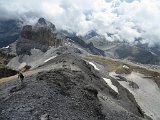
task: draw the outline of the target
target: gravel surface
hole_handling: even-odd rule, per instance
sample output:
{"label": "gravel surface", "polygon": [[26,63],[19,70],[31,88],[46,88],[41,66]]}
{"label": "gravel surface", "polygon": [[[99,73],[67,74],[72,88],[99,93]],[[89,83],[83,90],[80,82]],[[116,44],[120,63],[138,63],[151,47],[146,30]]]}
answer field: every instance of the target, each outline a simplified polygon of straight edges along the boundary
{"label": "gravel surface", "polygon": [[111,80],[113,85],[117,86],[119,94],[110,88],[102,78],[102,75],[91,65],[83,60],[79,57],[74,54],[69,53],[65,53],[60,55],[55,58],[50,60],[43,65],[37,68],[43,72],[40,72],[24,78],[24,83],[21,87],[20,81],[16,80],[11,81],[0,85],[0,120],[40,120],[49,118],[49,120],[143,120],[143,114],[135,100],[132,94],[130,94],[128,90],[122,87],[117,81],[112,78],[107,77]]}

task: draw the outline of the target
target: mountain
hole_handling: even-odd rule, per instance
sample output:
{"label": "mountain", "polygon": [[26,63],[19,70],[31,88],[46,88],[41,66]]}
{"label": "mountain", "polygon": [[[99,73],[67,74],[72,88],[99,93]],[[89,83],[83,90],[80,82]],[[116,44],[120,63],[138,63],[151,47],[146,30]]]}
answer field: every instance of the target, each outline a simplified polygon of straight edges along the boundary
{"label": "mountain", "polygon": [[51,46],[60,46],[58,45],[62,44],[63,36],[60,36],[57,32],[55,26],[51,23],[47,21],[43,18],[40,18],[36,24],[34,26],[28,25],[23,26],[20,36],[20,37],[16,45],[16,51],[18,55],[25,54],[30,54],[30,50],[34,48],[37,49],[39,49],[44,52],[47,51],[48,47]]}
{"label": "mountain", "polygon": [[[25,54],[30,55],[31,53],[30,54],[31,49],[38,49],[42,51],[42,52],[46,52],[49,48],[50,46],[54,46],[57,47],[63,44],[68,41],[65,39],[69,39],[72,41],[70,41],[71,43],[74,42],[81,47],[86,49],[87,51],[98,55],[103,55],[104,57],[104,52],[101,50],[93,46],[95,45],[91,44],[87,44],[81,39],[78,36],[69,34],[68,32],[60,31],[57,30],[55,26],[55,25],[48,21],[43,18],[40,18],[35,25],[23,25],[23,26],[20,31],[18,31],[16,35],[17,35],[16,39],[13,40],[15,41],[9,41],[13,44],[10,44],[10,46],[2,49],[5,53],[10,53],[20,55]],[[8,45],[7,41],[5,41],[6,45]],[[5,24],[4,26],[6,26]]]}
{"label": "mountain", "polygon": [[70,33],[67,31],[63,30],[59,31],[64,34],[66,37],[67,39],[68,37],[68,41],[70,41],[72,43],[76,44],[81,47],[87,51],[92,53],[93,54],[98,55],[105,56],[104,51],[95,47],[92,43],[86,43],[84,37],[80,36],[77,36],[76,33]]}
{"label": "mountain", "polygon": [[[66,31],[60,31],[56,29],[55,25],[48,21],[43,18],[40,18],[35,25],[27,25],[23,26],[19,37],[16,42],[13,43],[9,45],[9,48],[4,48],[0,50],[7,54],[12,54],[17,55],[14,59],[9,62],[8,66],[12,68],[13,69],[19,70],[19,67],[24,63],[30,66],[34,67],[43,63],[43,59],[41,59],[42,55],[44,55],[44,59],[48,59],[50,58],[52,54],[47,56],[45,55],[51,53],[51,51],[56,55],[55,51],[60,47],[60,52],[59,50],[58,54],[62,54],[63,53],[65,49],[70,49],[70,51],[75,51],[79,52],[78,48],[79,49],[83,49],[83,52],[88,53],[86,54],[92,53],[90,54],[100,55],[104,56],[105,55],[103,51],[95,47],[94,46],[94,45],[90,43],[90,44],[85,43],[84,41],[74,34],[69,33]],[[77,47],[75,48],[70,48],[66,47],[70,44],[71,46],[73,45]],[[40,62],[35,63],[31,61],[39,60]]]}
{"label": "mountain", "polygon": [[142,48],[136,47],[138,46],[130,45],[126,43],[127,44],[121,44],[117,45],[112,48],[108,50],[106,50],[107,53],[111,53],[113,54],[115,58],[123,59],[127,59],[135,62],[143,64],[147,64],[160,65],[160,57],[158,55],[154,54],[151,52]]}
{"label": "mountain", "polygon": [[99,35],[98,34],[96,31],[92,30],[93,31],[89,31],[86,35],[81,38],[86,41],[86,40],[90,40],[89,39],[94,37]]}
{"label": "mountain", "polygon": [[151,48],[146,44],[140,44],[142,43],[134,44],[125,42],[113,41],[108,41],[103,37],[99,35],[97,36],[95,36],[87,40],[87,43],[93,43],[93,44],[95,47],[104,51],[106,56],[113,58],[121,59],[125,59],[138,63],[145,64],[160,65],[160,55],[159,50],[157,47],[153,47]]}
{"label": "mountain", "polygon": [[90,44],[88,43],[93,43],[93,45],[97,48],[102,50],[106,50],[106,48],[110,46],[111,44],[112,46],[112,43],[106,40],[106,38],[102,36],[98,35],[96,36],[89,38],[91,39],[86,40],[87,43]]}
{"label": "mountain", "polygon": [[[106,84],[100,73],[91,65],[72,52],[73,53],[68,52],[60,55],[47,61],[42,65],[38,67],[35,71],[32,71],[32,73],[38,72],[38,74],[34,74],[30,76],[26,75],[25,82],[24,86],[15,86],[15,80],[10,84],[6,83],[0,86],[2,90],[1,92],[0,103],[4,103],[0,107],[1,119],[11,118],[20,119],[32,119],[36,120],[45,115],[49,117],[49,119],[74,119],[97,120],[121,119],[128,120],[143,120],[144,115],[140,108],[136,102],[132,94],[130,94],[128,90],[123,87],[117,82],[113,79],[108,76],[104,76],[112,80],[114,84],[118,87],[118,93],[111,88],[108,83]],[[4,94],[6,90],[8,93]],[[11,95],[9,98],[9,93]],[[10,89],[7,88],[10,87]],[[13,107],[16,106],[16,108]]]}
{"label": "mountain", "polygon": [[21,27],[21,22],[18,20],[12,20],[2,21],[1,19],[0,24],[0,48],[5,47],[14,42],[18,39],[20,33]]}
{"label": "mountain", "polygon": [[[132,45],[128,43],[116,41],[112,42],[106,41],[104,37],[96,34],[89,34],[89,40],[84,41],[82,36],[77,36],[76,33],[71,33],[61,30],[57,30],[55,25],[41,17],[35,25],[24,25],[22,28],[18,39],[8,47],[0,49],[0,56],[5,69],[0,70],[0,76],[5,77],[0,79],[0,119],[4,120],[7,119],[26,120],[72,120],[70,119],[96,120],[159,120],[160,106],[160,68],[157,66],[137,64],[123,59],[129,59],[133,61],[138,60],[143,62],[154,57],[153,63],[157,60],[156,55],[152,53],[153,56],[146,56],[151,54],[145,51],[157,51],[158,47],[149,48],[144,45],[137,44]],[[17,70],[23,73],[25,77],[22,83],[17,77]],[[15,73],[9,71],[6,73],[14,73],[5,75],[3,72],[6,68],[15,70]],[[122,58],[120,59],[113,59],[115,58]]]}

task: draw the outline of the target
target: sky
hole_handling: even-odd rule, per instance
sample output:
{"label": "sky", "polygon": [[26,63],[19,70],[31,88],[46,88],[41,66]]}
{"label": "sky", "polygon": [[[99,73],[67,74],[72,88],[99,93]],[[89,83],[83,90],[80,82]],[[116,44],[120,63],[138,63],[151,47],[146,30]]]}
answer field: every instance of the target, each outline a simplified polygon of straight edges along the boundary
{"label": "sky", "polygon": [[[58,29],[64,29],[72,32],[76,32],[79,35],[84,35],[88,32],[92,30],[96,31],[100,34],[105,36],[107,40],[113,41],[114,40],[124,40],[129,42],[133,42],[136,38],[141,38],[143,43],[148,43],[151,45],[156,44],[160,44],[160,0],[26,0],[0,0],[0,20],[9,19],[26,19],[28,22],[28,24],[33,24],[39,17],[43,17],[48,20],[55,24]],[[113,35],[112,36],[108,36],[107,32]]]}

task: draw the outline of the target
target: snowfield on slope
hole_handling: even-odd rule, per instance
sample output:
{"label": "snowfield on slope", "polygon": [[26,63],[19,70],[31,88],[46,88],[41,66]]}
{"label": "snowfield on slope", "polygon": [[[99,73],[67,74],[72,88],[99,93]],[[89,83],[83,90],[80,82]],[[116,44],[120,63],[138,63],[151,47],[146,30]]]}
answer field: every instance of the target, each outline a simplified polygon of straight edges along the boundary
{"label": "snowfield on slope", "polygon": [[55,58],[57,56],[53,56],[48,59],[44,61],[45,63]]}
{"label": "snowfield on slope", "polygon": [[99,71],[99,69],[93,62],[89,62],[89,64],[93,66],[94,68],[95,69]]}
{"label": "snowfield on slope", "polygon": [[11,46],[5,46],[7,47],[2,47],[7,49]]}
{"label": "snowfield on slope", "polygon": [[112,84],[111,80],[106,78],[103,78],[106,83],[116,92],[118,93],[118,88]]}
{"label": "snowfield on slope", "polygon": [[124,77],[129,81],[135,82],[139,87],[139,89],[134,89],[130,87],[128,82],[123,81],[119,81],[119,83],[129,90],[134,96],[136,100],[144,112],[154,120],[160,120],[160,90],[156,84],[156,83],[153,82],[153,80],[145,78],[144,77],[143,75],[138,73],[133,72],[129,75],[125,75]]}

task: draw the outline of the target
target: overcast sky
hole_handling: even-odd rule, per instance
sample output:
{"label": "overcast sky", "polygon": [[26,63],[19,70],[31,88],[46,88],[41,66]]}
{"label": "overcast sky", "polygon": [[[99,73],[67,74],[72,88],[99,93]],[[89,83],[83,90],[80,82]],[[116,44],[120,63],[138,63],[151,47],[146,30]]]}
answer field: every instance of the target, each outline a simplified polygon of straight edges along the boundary
{"label": "overcast sky", "polygon": [[[83,35],[87,32],[92,30],[96,30],[100,34],[104,35],[108,40],[126,40],[130,42],[133,42],[135,38],[143,38],[143,42],[147,42],[151,44],[156,43],[160,43],[160,0],[0,0],[0,19],[26,18],[32,23],[39,17],[43,17],[55,24],[57,28],[60,28],[76,32],[78,34]],[[114,34],[112,37],[107,36],[107,32]]]}

